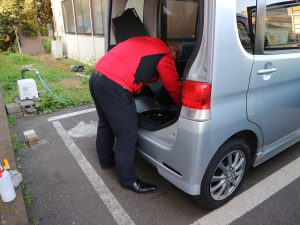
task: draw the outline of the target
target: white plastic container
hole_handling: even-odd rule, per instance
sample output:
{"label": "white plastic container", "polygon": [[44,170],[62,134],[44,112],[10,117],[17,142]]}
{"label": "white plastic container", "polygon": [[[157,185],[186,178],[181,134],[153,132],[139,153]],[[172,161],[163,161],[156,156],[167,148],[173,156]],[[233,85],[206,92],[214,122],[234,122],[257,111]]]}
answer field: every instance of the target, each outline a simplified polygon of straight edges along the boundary
{"label": "white plastic container", "polygon": [[63,46],[61,41],[53,40],[52,39],[51,45],[51,49],[52,57],[56,59],[63,58]]}
{"label": "white plastic container", "polygon": [[16,198],[16,194],[12,181],[10,174],[8,171],[4,170],[0,176],[0,195],[3,202],[8,202],[12,201]]}
{"label": "white plastic container", "polygon": [[38,98],[38,93],[35,80],[31,78],[27,79],[18,80],[17,83],[18,87],[19,95],[20,100],[22,100]]}

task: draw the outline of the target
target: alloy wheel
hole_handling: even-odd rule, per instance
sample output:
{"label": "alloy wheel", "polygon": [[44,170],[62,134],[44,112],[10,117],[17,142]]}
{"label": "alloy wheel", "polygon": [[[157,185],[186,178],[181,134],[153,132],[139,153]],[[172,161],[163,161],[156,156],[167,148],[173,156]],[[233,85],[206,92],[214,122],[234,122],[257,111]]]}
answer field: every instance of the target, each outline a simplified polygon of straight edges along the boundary
{"label": "alloy wheel", "polygon": [[244,153],[240,150],[235,150],[228,153],[220,162],[216,168],[211,179],[210,186],[210,194],[213,199],[217,201],[220,201],[225,199],[233,193],[238,186],[243,177],[245,171],[246,165],[246,158]]}

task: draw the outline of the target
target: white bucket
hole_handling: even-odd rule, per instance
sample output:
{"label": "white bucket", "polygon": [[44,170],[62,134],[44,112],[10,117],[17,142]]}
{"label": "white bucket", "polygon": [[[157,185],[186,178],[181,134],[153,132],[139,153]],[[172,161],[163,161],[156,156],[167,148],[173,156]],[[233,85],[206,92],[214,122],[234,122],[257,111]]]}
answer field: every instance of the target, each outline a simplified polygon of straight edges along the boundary
{"label": "white bucket", "polygon": [[3,202],[8,202],[12,201],[16,198],[16,194],[12,181],[10,174],[8,171],[4,171],[2,174],[2,175],[0,178],[0,195]]}
{"label": "white bucket", "polygon": [[31,78],[27,79],[18,80],[17,83],[18,87],[19,95],[20,100],[22,100],[38,98],[38,93],[35,80]]}

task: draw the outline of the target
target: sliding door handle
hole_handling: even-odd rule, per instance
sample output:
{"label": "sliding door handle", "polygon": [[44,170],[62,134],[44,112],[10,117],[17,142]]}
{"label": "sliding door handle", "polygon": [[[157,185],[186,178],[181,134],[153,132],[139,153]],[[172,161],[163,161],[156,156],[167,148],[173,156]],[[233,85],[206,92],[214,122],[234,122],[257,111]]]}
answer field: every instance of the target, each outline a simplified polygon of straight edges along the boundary
{"label": "sliding door handle", "polygon": [[266,69],[262,69],[257,72],[258,75],[270,75],[276,72],[277,72],[277,68],[270,68]]}

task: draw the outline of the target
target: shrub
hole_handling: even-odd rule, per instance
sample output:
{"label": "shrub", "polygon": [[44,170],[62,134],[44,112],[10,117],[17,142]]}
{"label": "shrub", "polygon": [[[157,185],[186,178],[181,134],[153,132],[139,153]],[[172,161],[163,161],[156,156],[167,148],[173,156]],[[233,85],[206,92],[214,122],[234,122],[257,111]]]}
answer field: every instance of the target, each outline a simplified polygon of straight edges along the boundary
{"label": "shrub", "polygon": [[44,49],[47,54],[51,54],[51,45],[52,39],[49,37],[43,37],[43,43]]}

